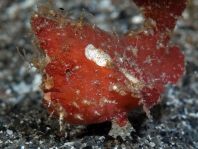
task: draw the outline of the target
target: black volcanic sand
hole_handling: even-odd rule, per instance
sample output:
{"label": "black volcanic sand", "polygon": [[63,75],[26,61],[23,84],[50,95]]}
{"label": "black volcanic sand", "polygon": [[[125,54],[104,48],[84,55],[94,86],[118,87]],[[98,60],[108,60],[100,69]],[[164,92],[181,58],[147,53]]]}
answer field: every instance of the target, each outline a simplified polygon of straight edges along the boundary
{"label": "black volcanic sand", "polygon": [[[41,101],[42,97],[42,93],[39,87],[41,80],[41,74],[29,65],[19,54],[16,47],[20,50],[25,49],[27,58],[36,57],[35,47],[31,42],[33,38],[30,23],[30,13],[35,10],[38,4],[47,3],[43,0],[26,1],[24,0],[7,0],[5,1],[0,1],[0,148],[5,149],[51,149],[64,148],[68,149],[72,148],[81,149],[115,148],[119,149],[124,148],[150,148],[162,149],[166,148],[185,149],[189,148],[191,149],[198,148],[198,72],[198,2],[195,0],[189,0],[188,7],[180,18],[175,29],[171,43],[179,45],[182,51],[185,55],[186,65],[186,73],[177,85],[171,86],[167,86],[165,93],[163,95],[161,104],[152,108],[151,113],[153,119],[149,120],[142,109],[133,110],[129,115],[129,119],[136,131],[131,134],[132,139],[128,138],[124,140],[120,137],[114,138],[107,135],[112,126],[110,122],[85,126],[79,125],[72,125],[66,124],[66,130],[60,132],[58,121],[49,115]],[[68,0],[66,1],[60,0],[54,4],[56,9],[65,13],[72,10],[74,12],[68,15],[74,19],[78,19],[85,8],[86,13],[84,21],[94,23],[100,27],[108,31],[114,30],[118,33],[124,33],[130,29],[136,29],[142,26],[143,21],[135,5],[128,0],[119,2],[115,0],[103,0],[99,1],[95,0]]]}

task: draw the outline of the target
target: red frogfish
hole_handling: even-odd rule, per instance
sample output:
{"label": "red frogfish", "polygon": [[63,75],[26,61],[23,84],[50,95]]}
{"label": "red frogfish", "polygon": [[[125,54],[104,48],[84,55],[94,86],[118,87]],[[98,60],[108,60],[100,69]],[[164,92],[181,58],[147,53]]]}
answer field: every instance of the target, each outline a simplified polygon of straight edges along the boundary
{"label": "red frogfish", "polygon": [[31,16],[31,23],[32,29],[36,36],[38,45],[46,56],[40,59],[40,67],[43,73],[42,83],[41,87],[44,93],[43,102],[52,115],[71,124],[88,124],[99,123],[107,121],[113,121],[123,128],[128,122],[128,112],[138,107],[142,106],[149,117],[149,109],[160,102],[160,97],[164,90],[164,85],[177,83],[180,78],[184,73],[184,56],[181,52],[178,46],[169,44],[170,39],[178,18],[186,7],[186,0],[133,0],[135,4],[139,7],[145,18],[144,27],[136,31],[130,31],[126,34],[117,36],[113,34],[106,32],[95,26],[81,21],[75,21],[52,9],[45,6],[39,6],[37,11],[33,12]]}

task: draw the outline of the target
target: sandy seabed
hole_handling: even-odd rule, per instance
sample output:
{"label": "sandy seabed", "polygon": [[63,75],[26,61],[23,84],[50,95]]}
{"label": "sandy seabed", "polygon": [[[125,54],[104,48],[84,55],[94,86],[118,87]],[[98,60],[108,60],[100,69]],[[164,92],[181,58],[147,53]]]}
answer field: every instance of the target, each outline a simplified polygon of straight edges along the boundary
{"label": "sandy seabed", "polygon": [[[30,67],[29,63],[22,59],[17,51],[17,46],[20,50],[25,49],[27,58],[36,57],[35,47],[31,42],[33,38],[30,23],[30,15],[32,11],[36,10],[37,5],[47,2],[43,0],[26,1],[24,0],[7,0],[5,1],[0,1],[0,148],[5,149],[35,149],[78,148],[90,149],[107,148],[145,148],[157,148],[155,149],[173,148],[177,149],[198,148],[198,58],[198,4],[197,0],[189,0],[187,8],[177,23],[171,43],[175,44],[180,46],[182,51],[185,55],[186,65],[186,73],[177,85],[167,87],[163,95],[161,104],[156,106],[151,109],[152,120],[149,120],[142,109],[133,110],[129,115],[129,119],[136,131],[132,133],[132,139],[128,138],[124,140],[120,137],[114,138],[108,135],[111,126],[110,122],[85,126],[79,125],[72,125],[66,124],[66,130],[60,133],[58,121],[51,117],[42,103],[42,93],[39,87],[41,80],[41,74]],[[65,13],[72,11],[70,18],[78,19],[85,8],[86,13],[84,21],[94,23],[101,28],[109,31],[114,30],[118,33],[124,33],[130,29],[136,29],[142,26],[143,20],[136,7],[131,1],[127,0],[119,2],[114,0],[103,0],[99,1],[95,0],[60,0],[53,3],[56,9]],[[64,10],[58,9],[63,8]]]}

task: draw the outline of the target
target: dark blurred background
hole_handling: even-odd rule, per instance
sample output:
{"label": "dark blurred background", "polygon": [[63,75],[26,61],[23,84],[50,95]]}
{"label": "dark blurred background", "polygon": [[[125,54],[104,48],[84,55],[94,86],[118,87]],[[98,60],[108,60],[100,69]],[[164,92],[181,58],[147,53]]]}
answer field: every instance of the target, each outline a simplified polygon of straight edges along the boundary
{"label": "dark blurred background", "polygon": [[[111,122],[99,124],[83,126],[66,124],[66,131],[59,132],[59,125],[57,120],[50,116],[41,101],[42,97],[42,93],[39,87],[41,80],[41,73],[32,68],[30,64],[21,57],[17,50],[17,46],[21,52],[25,48],[27,58],[30,59],[37,56],[35,51],[35,47],[32,43],[33,36],[30,24],[30,13],[37,10],[37,5],[47,3],[47,0],[1,0],[0,3],[0,148],[5,149],[43,149],[48,148],[52,149],[61,148],[83,148],[87,149],[110,148],[172,148],[178,148],[182,149],[191,148],[198,148],[198,57],[198,0],[188,0],[188,6],[182,16],[177,23],[172,40],[170,42],[180,46],[182,51],[185,55],[186,63],[186,73],[177,85],[172,86],[168,86],[162,98],[162,103],[156,106],[151,110],[152,120],[149,120],[142,109],[135,110],[130,113],[129,119],[136,131],[132,133],[132,139],[126,138],[124,141],[120,136],[115,139],[107,135],[111,127]],[[125,33],[129,30],[135,30],[142,26],[144,20],[137,8],[130,0],[58,0],[53,2],[56,10],[65,13],[72,11],[68,16],[74,19],[79,19],[85,8],[86,14],[83,21],[92,23],[109,32],[115,31],[119,34]]]}

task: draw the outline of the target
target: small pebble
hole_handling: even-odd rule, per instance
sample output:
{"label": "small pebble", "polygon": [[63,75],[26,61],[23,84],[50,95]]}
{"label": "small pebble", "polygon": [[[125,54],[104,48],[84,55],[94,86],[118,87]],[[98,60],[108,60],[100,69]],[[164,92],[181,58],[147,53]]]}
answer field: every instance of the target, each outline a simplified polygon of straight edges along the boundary
{"label": "small pebble", "polygon": [[151,142],[149,143],[150,147],[155,147],[156,144],[153,142]]}
{"label": "small pebble", "polygon": [[6,132],[8,135],[12,135],[13,133],[13,131],[8,129],[7,128]]}

